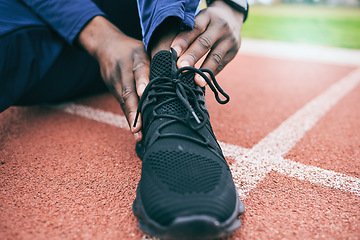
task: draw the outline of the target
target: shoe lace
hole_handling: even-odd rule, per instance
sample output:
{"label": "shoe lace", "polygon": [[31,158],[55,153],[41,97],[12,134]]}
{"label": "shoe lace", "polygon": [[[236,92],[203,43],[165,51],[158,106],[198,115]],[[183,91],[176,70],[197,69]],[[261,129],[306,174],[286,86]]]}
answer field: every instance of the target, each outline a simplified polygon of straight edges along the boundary
{"label": "shoe lace", "polygon": [[[151,80],[145,89],[138,105],[137,112],[133,126],[135,127],[140,113],[148,94],[149,99],[163,96],[164,97],[168,97],[153,109],[154,118],[169,117],[181,121],[185,120],[173,114],[163,114],[157,113],[157,109],[166,104],[177,99],[181,102],[188,112],[185,122],[193,129],[196,130],[202,128],[206,122],[205,112],[201,108],[197,96],[204,93],[200,88],[195,88],[190,86],[180,79],[188,74],[196,73],[202,76],[212,91],[218,103],[225,104],[229,102],[229,97],[219,85],[212,71],[208,69],[199,69],[192,67],[182,67],[175,72],[173,78],[167,77],[158,77]],[[192,125],[190,121],[192,116],[196,120],[197,126]],[[205,74],[206,72],[210,75],[211,81]],[[226,99],[223,100],[220,98],[219,93]],[[150,100],[148,104],[152,104],[154,102]],[[152,88],[156,91],[149,92]],[[189,103],[192,102],[193,106]],[[200,117],[196,114],[200,114]]]}

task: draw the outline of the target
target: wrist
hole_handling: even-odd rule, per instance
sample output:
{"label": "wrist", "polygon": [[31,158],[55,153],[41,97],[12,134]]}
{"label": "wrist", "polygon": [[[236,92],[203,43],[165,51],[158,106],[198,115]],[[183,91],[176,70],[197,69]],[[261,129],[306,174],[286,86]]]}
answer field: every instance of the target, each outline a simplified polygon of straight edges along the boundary
{"label": "wrist", "polygon": [[115,26],[103,16],[96,16],[87,24],[79,34],[77,41],[88,53],[96,59],[99,59],[102,53],[105,49],[105,47],[109,46],[110,42],[117,38],[121,38],[125,35]]}
{"label": "wrist", "polygon": [[225,6],[226,6],[231,9],[232,9],[233,14],[239,19],[237,20],[241,20],[241,22],[245,22],[246,18],[247,20],[248,10],[249,6],[246,0],[207,0],[207,6],[215,6],[218,4]]}
{"label": "wrist", "polygon": [[245,17],[243,13],[236,10],[223,1],[221,0],[215,0],[211,5],[211,7],[218,7],[226,9],[230,11],[236,19],[238,21],[241,23],[243,23]]}

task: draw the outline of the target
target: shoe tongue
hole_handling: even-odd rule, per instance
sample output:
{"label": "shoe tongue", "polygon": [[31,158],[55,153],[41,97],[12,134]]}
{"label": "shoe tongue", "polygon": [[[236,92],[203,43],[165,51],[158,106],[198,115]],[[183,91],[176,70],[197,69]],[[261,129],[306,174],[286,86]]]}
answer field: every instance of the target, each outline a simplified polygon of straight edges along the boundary
{"label": "shoe tongue", "polygon": [[196,85],[194,79],[195,73],[186,73],[181,76],[181,80],[189,86],[193,88],[195,88]]}
{"label": "shoe tongue", "polygon": [[150,80],[151,80],[158,77],[172,77],[174,71],[176,71],[176,61],[177,57],[175,52],[175,55],[168,51],[164,50],[162,50],[155,54],[151,62],[150,71]]}
{"label": "shoe tongue", "polygon": [[[150,80],[151,80],[157,77],[174,77],[173,75],[177,69],[176,63],[177,59],[177,54],[175,50],[170,51],[162,50],[155,54],[152,60],[150,68]],[[191,87],[195,87],[194,77],[195,73],[191,73],[189,74],[184,74],[181,76],[181,80],[185,83]]]}
{"label": "shoe tongue", "polygon": [[[177,56],[176,52],[174,50],[171,52],[164,50],[155,54],[151,62],[150,71],[150,81],[158,77],[167,77],[171,78],[175,77],[175,73],[177,70],[176,64]],[[166,103],[161,105],[161,107],[156,110],[158,114],[164,114],[177,116],[179,118],[185,118],[187,114],[187,110],[184,106],[180,101],[180,100],[175,98],[171,95],[167,96],[163,95],[158,97],[158,103],[162,103],[166,101]],[[189,74],[185,74],[185,77],[181,77],[181,81],[183,81],[187,84],[190,84]],[[192,77],[192,82],[194,82],[193,79]],[[169,99],[174,99],[170,101]]]}

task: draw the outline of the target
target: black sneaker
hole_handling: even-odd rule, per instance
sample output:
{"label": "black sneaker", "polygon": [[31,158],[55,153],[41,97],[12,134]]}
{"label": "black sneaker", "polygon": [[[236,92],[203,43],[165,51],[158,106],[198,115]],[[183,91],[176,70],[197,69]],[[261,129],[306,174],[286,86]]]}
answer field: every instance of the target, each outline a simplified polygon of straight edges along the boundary
{"label": "black sneaker", "polygon": [[[194,74],[199,73],[205,78],[210,88],[215,94],[217,101],[223,104],[228,102],[229,98],[218,85],[213,75],[209,70],[186,67],[178,70],[176,66],[177,52],[159,51],[153,58],[150,69],[150,81],[144,92],[139,104],[138,113],[141,113],[143,128],[143,142],[136,145],[137,154],[143,160],[141,178],[137,190],[137,195],[133,205],[134,215],[139,218],[139,226],[145,233],[162,238],[191,239],[201,238],[199,239],[215,238],[225,236],[237,229],[241,224],[237,216],[244,213],[245,207],[239,199],[230,170],[214,135],[210,124],[208,111],[205,105],[205,89],[196,85],[194,81]],[[207,72],[212,76],[214,85],[202,72]],[[219,98],[218,91],[226,98],[224,101]]]}

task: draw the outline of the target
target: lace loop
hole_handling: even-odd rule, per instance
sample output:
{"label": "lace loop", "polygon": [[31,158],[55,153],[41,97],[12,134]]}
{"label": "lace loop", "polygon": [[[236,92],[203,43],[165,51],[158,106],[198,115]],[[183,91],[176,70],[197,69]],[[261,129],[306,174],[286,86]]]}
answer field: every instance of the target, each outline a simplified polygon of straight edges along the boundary
{"label": "lace loop", "polygon": [[[179,69],[178,69],[176,73],[175,74],[176,76],[180,76],[180,74],[184,71],[188,70],[189,71],[194,72],[198,74],[203,77],[204,80],[206,81],[210,88],[213,92],[218,103],[223,104],[224,104],[228,103],[230,99],[229,95],[225,93],[225,92],[220,86],[217,82],[215,76],[211,70],[203,68],[204,69],[197,69],[193,67],[184,67]],[[218,93],[220,92],[225,98],[225,100],[221,100]],[[208,73],[210,75],[211,79],[211,81],[204,73],[204,72]]]}

